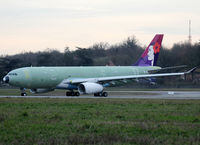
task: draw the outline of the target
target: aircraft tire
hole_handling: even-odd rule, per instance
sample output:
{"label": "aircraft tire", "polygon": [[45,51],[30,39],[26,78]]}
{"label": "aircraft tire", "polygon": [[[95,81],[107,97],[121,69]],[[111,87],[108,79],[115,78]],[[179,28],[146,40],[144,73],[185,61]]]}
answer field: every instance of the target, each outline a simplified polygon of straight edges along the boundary
{"label": "aircraft tire", "polygon": [[80,93],[78,92],[66,92],[66,96],[80,96]]}
{"label": "aircraft tire", "polygon": [[21,96],[27,96],[27,94],[25,93],[21,93]]}
{"label": "aircraft tire", "polygon": [[70,96],[70,92],[66,92],[66,96]]}
{"label": "aircraft tire", "polygon": [[66,92],[66,96],[73,96],[72,92]]}
{"label": "aircraft tire", "polygon": [[97,94],[99,95],[98,96],[102,97],[103,93],[101,92]]}
{"label": "aircraft tire", "polygon": [[102,95],[103,97],[107,97],[108,95],[108,93],[107,92],[103,92]]}
{"label": "aircraft tire", "polygon": [[70,96],[76,96],[75,93],[76,92],[70,92]]}
{"label": "aircraft tire", "polygon": [[75,96],[80,96],[80,93],[79,92],[75,92]]}
{"label": "aircraft tire", "polygon": [[99,96],[99,93],[94,93],[94,95],[95,97]]}
{"label": "aircraft tire", "polygon": [[108,95],[108,93],[106,92],[102,92],[104,93],[101,92],[99,93],[94,93],[94,96],[97,97],[97,96],[100,97],[107,97]]}

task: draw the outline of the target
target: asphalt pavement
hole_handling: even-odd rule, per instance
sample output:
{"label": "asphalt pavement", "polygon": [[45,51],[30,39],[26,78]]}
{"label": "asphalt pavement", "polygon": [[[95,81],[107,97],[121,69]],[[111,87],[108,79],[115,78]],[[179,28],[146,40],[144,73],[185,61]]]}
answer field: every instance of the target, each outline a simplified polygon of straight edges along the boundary
{"label": "asphalt pavement", "polygon": [[[111,91],[107,93],[110,94],[112,94],[107,97],[95,97],[92,95],[83,95],[78,97],[60,96],[0,96],[0,98],[6,98],[4,97],[13,98],[95,98],[113,98],[130,99],[198,99],[196,100],[200,99],[200,91],[115,91]],[[121,95],[121,92],[122,93],[126,93],[126,95]],[[116,95],[111,95],[114,93]],[[117,95],[118,92],[120,95]]]}

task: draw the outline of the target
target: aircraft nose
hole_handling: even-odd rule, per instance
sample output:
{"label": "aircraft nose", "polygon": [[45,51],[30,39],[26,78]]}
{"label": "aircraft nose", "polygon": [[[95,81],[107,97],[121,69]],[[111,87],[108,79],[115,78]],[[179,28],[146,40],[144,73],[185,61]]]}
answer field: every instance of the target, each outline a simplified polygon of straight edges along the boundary
{"label": "aircraft nose", "polygon": [[10,77],[6,76],[3,78],[3,82],[8,83],[9,83],[9,78]]}

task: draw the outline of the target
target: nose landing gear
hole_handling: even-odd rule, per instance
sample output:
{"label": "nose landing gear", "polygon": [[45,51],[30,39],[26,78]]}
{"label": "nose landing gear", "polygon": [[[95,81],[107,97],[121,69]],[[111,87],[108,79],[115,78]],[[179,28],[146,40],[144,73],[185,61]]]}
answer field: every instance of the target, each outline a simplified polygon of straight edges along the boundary
{"label": "nose landing gear", "polygon": [[20,88],[21,94],[21,96],[27,96],[26,91],[25,93],[25,88]]}

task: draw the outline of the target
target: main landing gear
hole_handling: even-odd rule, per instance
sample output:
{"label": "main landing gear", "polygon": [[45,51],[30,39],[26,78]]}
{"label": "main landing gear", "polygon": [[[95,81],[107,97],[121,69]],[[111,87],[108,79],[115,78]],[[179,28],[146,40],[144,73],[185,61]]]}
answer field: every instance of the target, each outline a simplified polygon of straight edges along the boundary
{"label": "main landing gear", "polygon": [[108,95],[108,93],[106,92],[102,92],[98,93],[94,93],[94,96],[97,97],[107,97]]}
{"label": "main landing gear", "polygon": [[27,95],[24,88],[20,88],[21,94],[21,96],[27,96]]}
{"label": "main landing gear", "polygon": [[69,91],[71,92],[66,92],[66,96],[80,96],[80,93],[78,92]]}

